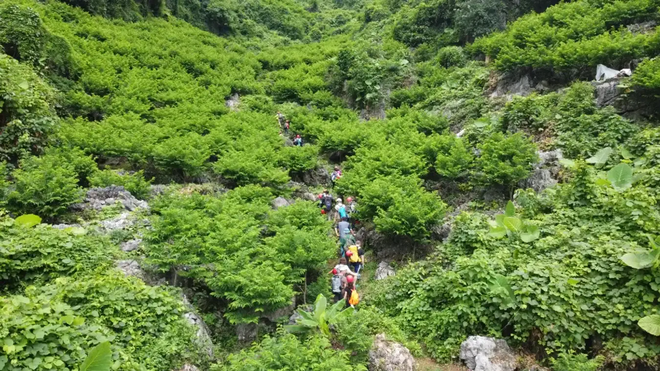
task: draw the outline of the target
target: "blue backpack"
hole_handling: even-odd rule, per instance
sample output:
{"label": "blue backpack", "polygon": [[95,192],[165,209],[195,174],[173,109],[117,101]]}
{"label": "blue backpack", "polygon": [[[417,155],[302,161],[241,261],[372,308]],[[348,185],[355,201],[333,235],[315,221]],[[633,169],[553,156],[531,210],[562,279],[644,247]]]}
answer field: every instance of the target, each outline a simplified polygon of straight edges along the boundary
{"label": "blue backpack", "polygon": [[347,213],[345,206],[341,206],[338,211],[340,218],[346,218],[348,216]]}

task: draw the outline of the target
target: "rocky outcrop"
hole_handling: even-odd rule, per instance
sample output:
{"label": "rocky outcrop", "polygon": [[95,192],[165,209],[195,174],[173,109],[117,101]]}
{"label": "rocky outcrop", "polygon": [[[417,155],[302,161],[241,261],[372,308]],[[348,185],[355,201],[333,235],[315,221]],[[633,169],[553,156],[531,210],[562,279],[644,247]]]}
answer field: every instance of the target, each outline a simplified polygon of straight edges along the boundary
{"label": "rocky outcrop", "polygon": [[128,241],[122,242],[120,246],[122,251],[127,252],[135,251],[135,250],[139,249],[140,246],[142,242],[142,239],[138,238],[137,239],[133,239]]}
{"label": "rocky outcrop", "polygon": [[147,279],[145,271],[141,268],[140,264],[135,260],[119,260],[115,262],[115,267],[127,276],[132,276],[137,277],[143,280]]}
{"label": "rocky outcrop", "polygon": [[516,95],[526,96],[532,93],[534,89],[532,79],[527,75],[520,76],[506,73],[497,78],[497,84],[494,90],[490,95],[490,98],[509,97]]}
{"label": "rocky outcrop", "polygon": [[622,78],[614,78],[601,82],[594,82],[596,98],[596,102],[598,107],[603,107],[607,106],[614,105],[620,100],[621,92],[618,86],[621,82]]}
{"label": "rocky outcrop", "polygon": [[369,352],[369,362],[368,371],[414,371],[416,366],[414,358],[409,350],[401,344],[396,342],[387,340],[384,333],[377,335],[371,350]]}
{"label": "rocky outcrop", "polygon": [[210,336],[210,332],[207,326],[201,318],[196,314],[192,312],[187,312],[189,313],[184,314],[184,318],[193,326],[197,328],[196,336],[196,340],[201,349],[210,357],[213,357],[213,344]]}
{"label": "rocky outcrop", "polygon": [[185,363],[182,367],[175,371],[199,371],[198,367],[195,366],[191,364]]}
{"label": "rocky outcrop", "polygon": [[115,205],[117,202],[121,203],[126,210],[133,211],[139,208],[145,209],[149,209],[147,202],[136,199],[131,193],[127,191],[121,186],[110,186],[103,188],[93,188],[88,191],[83,202],[71,206],[72,209],[77,211],[90,210],[100,210],[104,208],[102,207]]}
{"label": "rocky outcrop", "polygon": [[258,335],[258,325],[254,323],[249,323],[247,324],[239,324],[235,327],[237,337],[239,342],[244,343],[250,343],[256,340]]}
{"label": "rocky outcrop", "polygon": [[282,197],[278,197],[272,201],[272,207],[277,210],[278,209],[282,207],[285,207],[290,205],[289,201]]}
{"label": "rocky outcrop", "polygon": [[225,106],[229,108],[232,111],[237,111],[239,110],[240,102],[240,97],[238,93],[236,93],[232,95],[225,101]]}
{"label": "rocky outcrop", "polygon": [[557,178],[561,168],[559,161],[563,159],[562,151],[558,149],[558,150],[543,152],[538,152],[539,161],[531,174],[527,179],[520,182],[520,188],[531,188],[538,192],[542,191],[557,184]]}
{"label": "rocky outcrop", "polygon": [[302,182],[309,186],[326,186],[331,184],[331,176],[327,169],[322,167],[314,169],[304,172],[301,177]]}
{"label": "rocky outcrop", "polygon": [[279,319],[283,317],[287,317],[291,316],[294,311],[296,307],[295,295],[288,306],[284,307],[269,313],[262,315],[262,317],[272,322],[276,322]]}
{"label": "rocky outcrop", "polygon": [[472,371],[514,371],[517,366],[517,358],[511,350],[505,340],[479,336],[471,336],[461,344],[460,355],[460,359],[464,361],[468,369]]}
{"label": "rocky outcrop", "polygon": [[378,267],[375,272],[375,280],[381,280],[390,276],[394,276],[395,275],[395,271],[393,267],[388,263],[384,261],[381,261],[378,266]]}

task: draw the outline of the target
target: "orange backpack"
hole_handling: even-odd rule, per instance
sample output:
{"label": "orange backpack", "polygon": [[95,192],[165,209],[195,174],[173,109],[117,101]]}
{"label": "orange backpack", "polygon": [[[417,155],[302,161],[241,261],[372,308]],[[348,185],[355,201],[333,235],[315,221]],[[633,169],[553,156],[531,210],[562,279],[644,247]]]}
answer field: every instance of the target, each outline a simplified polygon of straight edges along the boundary
{"label": "orange backpack", "polygon": [[349,299],[349,304],[352,306],[359,304],[360,300],[359,295],[355,289],[353,289],[351,295]]}

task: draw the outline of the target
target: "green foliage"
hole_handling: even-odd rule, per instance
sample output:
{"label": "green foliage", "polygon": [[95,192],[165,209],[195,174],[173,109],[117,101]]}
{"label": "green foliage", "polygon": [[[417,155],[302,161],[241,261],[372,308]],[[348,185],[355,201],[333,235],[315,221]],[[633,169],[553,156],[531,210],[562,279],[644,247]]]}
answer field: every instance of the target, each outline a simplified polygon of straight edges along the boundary
{"label": "green foliage", "polygon": [[350,362],[347,352],[333,349],[329,340],[322,335],[315,335],[301,341],[292,334],[280,334],[276,337],[266,336],[260,343],[256,344],[249,350],[244,350],[239,353],[230,355],[227,365],[214,367],[213,371],[245,371],[257,369],[267,371],[272,371],[286,369],[294,369],[318,371],[328,370],[345,371],[357,370],[364,371],[366,367]]}
{"label": "green foliage", "polygon": [[454,27],[457,29],[461,39],[467,41],[472,41],[477,37],[483,36],[497,30],[502,30],[506,25],[506,7],[504,1],[500,0],[458,0],[454,17]]}
{"label": "green foliage", "polygon": [[660,336],[660,315],[652,315],[641,318],[638,322],[638,325],[645,331],[651,334],[656,336]]}
{"label": "green foliage", "polygon": [[[252,186],[235,189],[218,198],[193,194],[189,196],[171,195],[156,201],[155,211],[161,215],[154,221],[154,229],[149,236],[149,243],[146,248],[149,261],[163,271],[173,270],[208,287],[213,295],[227,301],[225,316],[233,323],[255,322],[261,315],[289,305],[296,288],[308,271],[314,272],[322,268],[335,251],[335,246],[328,236],[329,225],[312,202],[298,202],[291,206],[269,212],[272,195],[268,189]],[[262,226],[265,222],[267,232],[262,233]]]}
{"label": "green foliage", "polygon": [[78,185],[78,179],[75,170],[69,165],[60,163],[56,157],[32,157],[21,161],[21,167],[12,172],[14,183],[11,191],[8,196],[7,209],[23,214],[32,213],[47,218],[52,219],[64,214],[70,205],[82,201],[83,191]]}
{"label": "green foliage", "polygon": [[649,90],[653,92],[656,92],[660,90],[660,59],[656,58],[644,60],[637,68],[631,80],[633,85],[642,90]]}
{"label": "green foliage", "polygon": [[4,339],[5,361],[10,370],[20,370],[24,364],[31,369],[54,369],[58,370],[84,368],[83,359],[88,355],[93,356],[94,348],[87,354],[85,350],[110,339],[117,348],[112,357],[113,366],[123,370],[155,370],[164,367],[175,367],[187,358],[196,356],[192,340],[194,333],[182,317],[183,306],[175,293],[164,287],[150,287],[138,279],[125,277],[119,271],[103,276],[87,276],[82,281],[59,277],[54,284],[38,287],[30,286],[24,294],[0,298],[1,317],[0,334]]}
{"label": "green foliage", "polygon": [[470,148],[466,148],[464,141],[460,138],[458,138],[453,141],[448,151],[439,153],[435,162],[435,168],[437,173],[447,178],[454,179],[466,176],[471,168],[474,160],[474,156],[471,152]]}
{"label": "green foliage", "polygon": [[145,180],[143,171],[132,173],[105,169],[98,171],[91,176],[90,181],[90,186],[95,187],[105,187],[113,185],[118,186],[122,186],[134,196],[139,199],[146,199],[150,193],[151,180]]}
{"label": "green foliage", "polygon": [[517,235],[523,242],[528,243],[538,239],[540,235],[539,227],[521,218],[516,215],[515,207],[512,201],[508,201],[504,214],[500,214],[496,215],[495,220],[490,222],[491,228],[489,234],[492,238],[501,238],[508,236],[510,239]]}
{"label": "green foliage", "polygon": [[655,19],[657,17],[658,5],[655,0],[613,1],[589,1],[583,0],[556,5],[539,14],[532,13],[524,16],[513,23],[502,33],[496,33],[476,41],[472,46],[472,50],[495,58],[495,63],[498,69],[505,70],[527,67],[549,70],[568,71],[574,69],[588,73],[593,71],[588,67],[595,67],[598,63],[610,66],[621,66],[631,59],[658,54],[657,32],[633,34],[623,26]]}
{"label": "green foliage", "polygon": [[553,370],[558,371],[596,371],[604,363],[604,359],[602,356],[589,360],[586,354],[560,353],[557,358],[552,361]]}
{"label": "green foliage", "polygon": [[527,177],[530,173],[534,164],[538,159],[536,152],[536,146],[528,139],[519,133],[508,136],[500,133],[495,133],[482,142],[478,147],[481,152],[480,156],[476,159],[480,181],[485,184],[495,184],[511,186],[517,182]]}
{"label": "green foliage", "polygon": [[86,359],[80,367],[80,371],[109,371],[112,365],[112,354],[111,347],[109,342],[103,342],[91,349],[88,354]]}
{"label": "green foliage", "polygon": [[89,271],[108,264],[112,254],[108,241],[102,238],[83,235],[74,230],[58,230],[46,224],[33,225],[36,220],[26,220],[29,215],[24,215],[14,220],[7,217],[0,218],[0,232],[3,236],[0,246],[0,265],[2,273],[0,281],[5,289],[14,289],[22,285],[34,283],[43,283],[55,277],[75,274],[82,271]]}
{"label": "green foliage", "polygon": [[[0,162],[9,162],[15,164],[20,159],[26,157],[31,153],[36,154],[42,153],[49,137],[55,127],[57,120],[52,108],[53,92],[51,88],[33,72],[30,68],[3,54],[0,54],[0,114]],[[0,44],[2,44],[2,31],[0,27]],[[0,19],[5,19],[1,13]]]}
{"label": "green foliage", "polygon": [[346,304],[344,300],[339,300],[328,308],[327,298],[319,293],[314,304],[312,312],[307,312],[301,309],[296,310],[301,317],[297,321],[295,325],[288,325],[283,328],[290,333],[307,333],[314,330],[318,330],[326,336],[330,336],[330,326],[335,324],[343,318],[352,314],[354,310],[353,308],[345,308]]}
{"label": "green foliage", "polygon": [[464,66],[467,62],[467,58],[462,48],[457,46],[449,46],[443,48],[439,50],[436,56],[438,64],[446,68],[453,67],[460,67]]}
{"label": "green foliage", "polygon": [[625,163],[622,163],[609,170],[607,174],[607,178],[611,183],[614,188],[618,190],[623,190],[627,189],[631,187],[633,182],[633,168],[629,165]]}

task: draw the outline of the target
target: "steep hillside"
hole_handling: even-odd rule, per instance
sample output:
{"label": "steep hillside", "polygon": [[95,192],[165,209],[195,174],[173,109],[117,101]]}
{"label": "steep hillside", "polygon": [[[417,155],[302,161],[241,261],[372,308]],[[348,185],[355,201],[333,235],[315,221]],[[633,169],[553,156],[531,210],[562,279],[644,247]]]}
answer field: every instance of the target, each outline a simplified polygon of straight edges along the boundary
{"label": "steep hillside", "polygon": [[[354,1],[251,0],[247,1],[5,0],[0,8],[0,370],[79,370],[93,347],[109,340],[112,370],[379,370],[378,363],[400,355],[399,370],[411,370],[414,355],[423,370],[459,369],[461,343],[474,334],[504,339],[512,349],[510,370],[656,370],[660,361],[659,252],[660,131],[657,127],[660,80],[660,0],[510,1],[506,0]],[[339,213],[341,196],[349,207],[353,234],[366,250],[366,266],[357,280],[358,310],[331,303],[331,272],[342,252],[334,211],[323,214],[325,189],[334,197],[329,207]],[[603,81],[592,81],[600,64],[617,70]]]}

